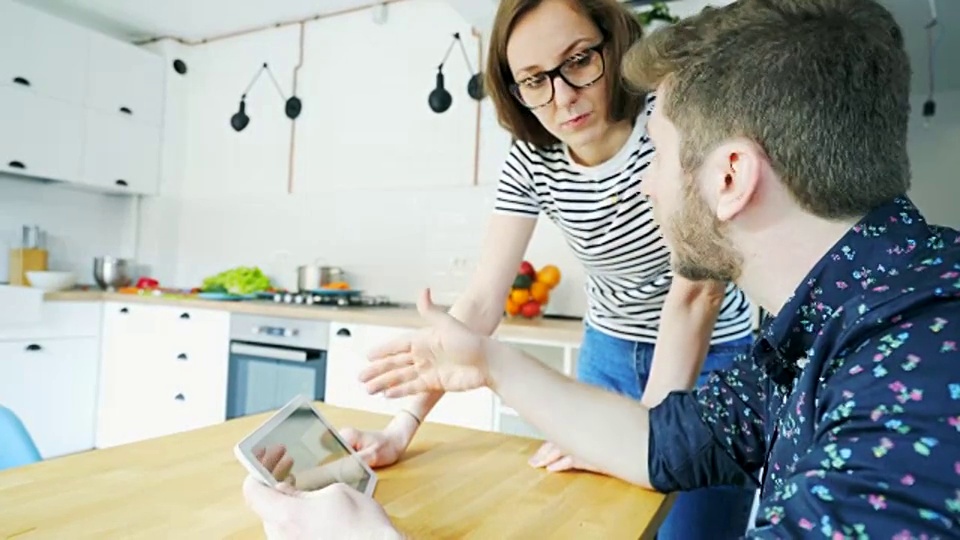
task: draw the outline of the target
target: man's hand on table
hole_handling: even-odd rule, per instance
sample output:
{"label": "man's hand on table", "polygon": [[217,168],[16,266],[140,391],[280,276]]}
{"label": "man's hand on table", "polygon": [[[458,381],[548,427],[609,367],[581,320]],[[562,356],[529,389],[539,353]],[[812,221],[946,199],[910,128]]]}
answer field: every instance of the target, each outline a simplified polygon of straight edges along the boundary
{"label": "man's hand on table", "polygon": [[282,484],[277,488],[268,487],[249,475],[243,483],[243,492],[246,502],[262,521],[267,537],[272,540],[322,540],[329,539],[400,540],[404,537],[394,528],[383,508],[374,500],[341,483],[335,483],[315,492],[300,492],[288,485]]}

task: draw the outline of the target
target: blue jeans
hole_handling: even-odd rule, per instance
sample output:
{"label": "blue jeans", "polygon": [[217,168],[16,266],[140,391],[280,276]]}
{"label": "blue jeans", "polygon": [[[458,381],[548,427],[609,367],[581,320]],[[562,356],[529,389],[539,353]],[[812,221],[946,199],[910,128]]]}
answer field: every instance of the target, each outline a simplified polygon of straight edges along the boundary
{"label": "blue jeans", "polygon": [[[678,493],[673,507],[656,535],[659,540],[720,540],[742,537],[747,527],[755,490],[729,486],[720,486]],[[615,338],[603,333],[587,324],[577,364],[577,379],[639,400],[650,376],[654,349],[654,345]],[[749,351],[754,339],[750,337],[735,341],[711,346],[697,383],[702,385],[710,371],[729,368],[736,356]]]}

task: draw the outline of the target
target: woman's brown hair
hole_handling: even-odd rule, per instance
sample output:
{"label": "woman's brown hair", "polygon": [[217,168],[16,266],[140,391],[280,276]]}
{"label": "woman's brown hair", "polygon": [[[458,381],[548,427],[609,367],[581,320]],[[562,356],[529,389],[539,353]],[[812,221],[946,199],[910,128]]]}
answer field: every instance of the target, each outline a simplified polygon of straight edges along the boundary
{"label": "woman's brown hair", "polygon": [[[543,127],[531,111],[518,102],[510,91],[510,86],[514,81],[507,59],[507,43],[517,21],[527,13],[541,4],[545,0],[501,0],[496,15],[491,34],[484,83],[485,89],[495,105],[499,122],[516,139],[543,147],[560,142]],[[634,119],[641,112],[644,102],[644,96],[628,89],[621,77],[621,61],[631,46],[642,37],[642,28],[635,16],[616,0],[564,0],[593,21],[604,37],[604,76],[608,90],[610,120],[615,122],[627,119]]]}

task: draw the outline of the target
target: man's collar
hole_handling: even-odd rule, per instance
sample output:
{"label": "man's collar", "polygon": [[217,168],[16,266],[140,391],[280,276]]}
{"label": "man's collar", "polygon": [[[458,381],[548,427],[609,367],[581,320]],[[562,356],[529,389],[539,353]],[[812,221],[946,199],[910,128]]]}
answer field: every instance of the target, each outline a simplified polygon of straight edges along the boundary
{"label": "man's collar", "polygon": [[[810,356],[812,346],[828,321],[844,314],[844,300],[852,295],[860,297],[871,289],[876,279],[871,273],[884,271],[883,266],[890,256],[908,253],[918,247],[917,227],[927,227],[924,219],[905,195],[878,206],[851,228],[810,271],[777,315],[764,325],[758,346],[764,354],[760,355],[769,373],[777,379],[790,378],[803,367],[802,360]],[[852,290],[841,298],[824,298],[824,289],[833,292],[847,288]]]}

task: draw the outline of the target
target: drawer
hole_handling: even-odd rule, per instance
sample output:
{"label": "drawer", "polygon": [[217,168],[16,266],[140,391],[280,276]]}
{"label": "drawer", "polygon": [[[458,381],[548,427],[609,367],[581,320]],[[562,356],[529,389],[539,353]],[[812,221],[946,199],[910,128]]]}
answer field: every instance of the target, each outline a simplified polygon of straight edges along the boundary
{"label": "drawer", "polygon": [[0,341],[11,341],[87,337],[98,337],[100,333],[102,306],[101,302],[80,302],[55,301],[43,303],[40,322],[34,323],[0,325]]}

